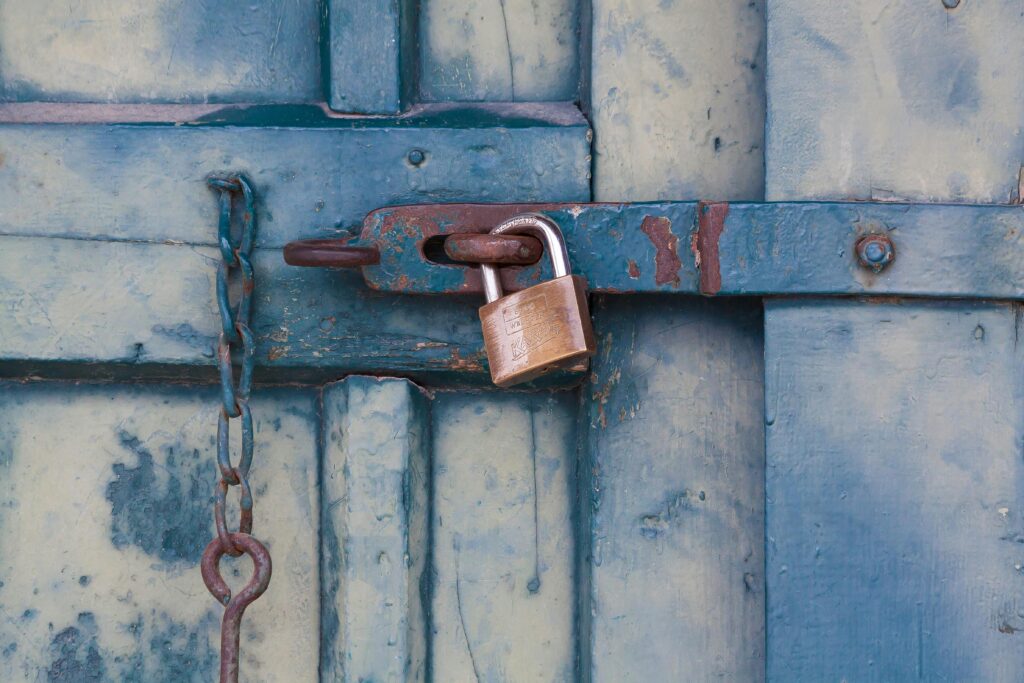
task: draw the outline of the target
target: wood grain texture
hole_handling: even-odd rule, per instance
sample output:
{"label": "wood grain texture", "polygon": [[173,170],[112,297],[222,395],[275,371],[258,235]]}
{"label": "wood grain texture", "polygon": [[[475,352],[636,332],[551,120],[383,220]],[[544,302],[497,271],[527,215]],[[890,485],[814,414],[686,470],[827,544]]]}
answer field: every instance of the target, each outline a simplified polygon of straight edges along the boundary
{"label": "wood grain texture", "polygon": [[573,393],[531,394],[500,392],[459,394],[437,393],[433,410],[434,438],[434,506],[431,517],[434,554],[431,651],[434,681],[571,681],[575,665],[574,602],[574,552],[572,500],[576,402]]}
{"label": "wood grain texture", "polygon": [[[80,683],[98,681],[201,683],[216,678],[221,605],[206,591],[198,567],[203,548],[214,536],[212,504],[216,476],[215,445],[219,397],[213,388],[147,386],[2,383],[0,387],[0,679],[12,682]],[[314,392],[264,389],[253,396],[256,444],[251,480],[256,498],[254,531],[273,554],[274,572],[268,591],[246,611],[242,627],[242,675],[249,680],[308,683],[318,680],[318,498],[316,486],[317,418]],[[250,562],[222,559],[223,576],[236,588],[249,579]]]}
{"label": "wood grain texture", "polygon": [[759,200],[763,197],[764,125],[764,1],[758,0],[592,0],[589,109],[595,129],[594,194],[601,201],[673,199]]}
{"label": "wood grain texture", "polygon": [[196,0],[84,0],[80,2],[3,0],[0,4],[0,101],[111,102],[293,102],[320,100],[320,0],[295,0],[271,3],[213,3]]}
{"label": "wood grain texture", "polygon": [[903,3],[875,0],[838,4],[804,0],[768,0],[768,113],[767,198],[1006,202],[1017,196],[1019,171],[1024,157],[1024,82],[1010,65],[1024,62],[1024,15],[1016,2],[959,2],[955,9],[946,9],[943,2]]}
{"label": "wood grain texture", "polygon": [[1024,437],[1022,353],[1019,347],[1020,311],[1012,305],[955,303],[771,300],[766,307],[768,678],[789,681],[888,681],[903,680],[1020,681],[1024,673],[1019,639],[1024,626],[1021,539],[1024,471],[1019,448]]}
{"label": "wood grain texture", "polygon": [[584,434],[580,499],[584,538],[580,631],[583,635],[581,680],[598,682],[712,680],[760,681],[764,679],[763,458],[761,315],[758,305],[653,297],[598,297],[594,312],[600,343],[589,387],[584,387]]}
{"label": "wood grain texture", "polygon": [[[564,104],[526,110],[514,108],[428,108],[409,118],[380,121],[328,118],[320,109],[226,109],[185,125],[0,125],[0,234],[42,235],[213,244],[218,204],[204,182],[213,173],[243,172],[250,178],[258,195],[258,246],[280,247],[293,238],[349,236],[370,210],[386,205],[454,201],[584,200],[589,198],[587,123],[576,111]],[[412,149],[422,151],[426,160],[417,166],[407,160]]]}
{"label": "wood grain texture", "polygon": [[420,46],[419,92],[423,101],[576,101],[578,86],[578,0],[429,0],[422,3],[419,20]]}
{"label": "wood grain texture", "polygon": [[366,114],[397,114],[410,102],[418,68],[415,35],[416,3],[406,0],[326,0],[328,44],[324,46],[327,57],[329,102],[332,109],[344,112]]}
{"label": "wood grain texture", "polygon": [[428,517],[430,418],[428,399],[420,389],[405,380],[352,377],[326,387],[323,393],[323,456],[321,467],[323,506],[321,540],[322,590],[320,680],[420,682],[427,680],[428,595],[420,592],[429,554]]}

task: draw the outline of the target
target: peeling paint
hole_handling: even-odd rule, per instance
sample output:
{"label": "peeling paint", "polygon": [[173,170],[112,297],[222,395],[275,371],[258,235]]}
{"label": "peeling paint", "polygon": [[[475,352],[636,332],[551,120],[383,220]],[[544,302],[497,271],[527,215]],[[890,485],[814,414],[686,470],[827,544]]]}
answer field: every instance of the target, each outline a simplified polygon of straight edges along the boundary
{"label": "peeling paint", "polygon": [[682,267],[682,263],[678,254],[678,238],[672,231],[671,221],[667,217],[647,216],[642,221],[641,230],[649,239],[656,249],[655,260],[655,282],[659,285],[669,284],[673,286],[678,286],[680,282],[679,272]]}

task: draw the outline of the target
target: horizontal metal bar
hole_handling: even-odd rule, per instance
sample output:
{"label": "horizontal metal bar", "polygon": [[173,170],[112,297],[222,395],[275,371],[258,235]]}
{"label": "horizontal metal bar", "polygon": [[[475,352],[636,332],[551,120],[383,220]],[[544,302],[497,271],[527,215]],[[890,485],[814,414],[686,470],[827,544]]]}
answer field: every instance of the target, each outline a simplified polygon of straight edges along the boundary
{"label": "horizontal metal bar", "polygon": [[[435,235],[480,231],[516,213],[539,210],[557,221],[565,234],[574,271],[587,277],[591,291],[613,293],[667,292],[712,295],[871,295],[957,298],[1024,299],[1024,206],[873,203],[719,203],[667,202],[642,204],[419,205],[379,209],[367,216],[359,243],[376,246],[381,254],[380,264],[363,268],[367,284],[376,290],[412,293],[481,293],[478,270],[428,261],[421,246]],[[895,259],[879,268],[866,267],[857,257],[857,242],[868,235],[884,235],[895,249]],[[549,265],[543,260],[533,267],[501,269],[506,291],[521,289],[549,277]]]}

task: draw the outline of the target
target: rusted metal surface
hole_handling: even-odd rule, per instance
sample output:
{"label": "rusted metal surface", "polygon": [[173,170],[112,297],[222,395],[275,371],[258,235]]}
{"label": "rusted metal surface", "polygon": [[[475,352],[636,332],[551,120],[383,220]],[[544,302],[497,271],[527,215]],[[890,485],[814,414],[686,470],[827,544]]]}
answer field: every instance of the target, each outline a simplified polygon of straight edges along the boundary
{"label": "rusted metal surface", "polygon": [[701,202],[698,206],[698,227],[692,238],[692,247],[696,263],[700,273],[700,290],[703,295],[716,295],[721,289],[722,281],[720,267],[719,242],[729,210],[729,203],[711,203]]}
{"label": "rusted metal surface", "polygon": [[265,592],[271,579],[272,563],[268,550],[255,538],[245,533],[229,533],[231,546],[248,555],[253,564],[253,574],[248,583],[235,596],[222,577],[219,565],[221,558],[229,551],[219,538],[214,538],[205,548],[201,562],[201,571],[204,583],[212,595],[225,606],[222,622],[221,635],[220,683],[237,683],[239,672],[239,654],[241,621],[247,607]]}
{"label": "rusted metal surface", "polygon": [[295,266],[337,268],[354,268],[379,263],[380,257],[379,251],[375,247],[348,246],[349,239],[308,239],[294,241],[287,244],[283,249],[285,263]]}
{"label": "rusted metal surface", "polygon": [[678,237],[673,233],[671,220],[663,216],[647,216],[642,221],[640,229],[648,238],[655,247],[656,251],[655,264],[655,282],[660,285],[669,284],[677,287],[680,282],[679,271],[682,264],[678,254]]}
{"label": "rusted metal surface", "polygon": [[451,235],[445,239],[444,246],[446,255],[454,261],[468,263],[485,263],[505,265],[529,265],[537,262],[543,254],[543,247],[536,238],[525,235],[499,235],[487,233],[488,234],[463,234]]}
{"label": "rusted metal surface", "polygon": [[895,249],[891,239],[887,235],[879,234],[873,234],[862,237],[857,241],[855,249],[860,264],[876,273],[880,272],[895,260]]}

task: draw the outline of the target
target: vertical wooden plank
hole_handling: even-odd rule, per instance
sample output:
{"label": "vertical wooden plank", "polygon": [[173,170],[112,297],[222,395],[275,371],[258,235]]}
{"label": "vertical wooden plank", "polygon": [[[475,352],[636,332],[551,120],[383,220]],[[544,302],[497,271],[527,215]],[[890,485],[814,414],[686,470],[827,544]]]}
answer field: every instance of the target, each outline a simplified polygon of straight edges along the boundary
{"label": "vertical wooden plank", "polygon": [[1024,429],[1024,363],[1019,345],[1020,311],[1010,304],[896,302],[772,301],[766,307],[767,418],[768,674],[770,681],[873,681],[930,680],[1007,682],[1024,680],[1024,656],[1020,642],[1024,624],[1022,565],[1024,466],[1020,456]]}
{"label": "vertical wooden plank", "polygon": [[327,0],[326,8],[327,42],[324,47],[326,52],[325,69],[330,108],[343,112],[361,114],[396,114],[410,101],[416,78],[415,21],[417,4],[409,0]]}
{"label": "vertical wooden plank", "polygon": [[321,562],[322,566],[321,679],[327,681],[427,681],[427,633],[425,596],[420,595],[420,582],[428,560],[429,408],[427,398],[419,388],[405,380],[353,376],[326,388],[323,393],[324,443],[321,477],[323,502]]}
{"label": "vertical wooden plank", "polygon": [[991,202],[1006,202],[1018,194],[1018,175],[1024,156],[1024,82],[1016,65],[1024,63],[1024,15],[1018,2],[929,1],[910,3],[864,0],[854,3],[822,3],[815,0],[768,0],[769,61],[768,170],[767,195],[773,200],[808,198]]}
{"label": "vertical wooden plank", "polygon": [[580,496],[589,544],[589,602],[581,606],[581,632],[590,634],[584,653],[583,679],[602,682],[712,680],[758,681],[763,679],[763,456],[761,314],[757,303],[691,300],[655,296],[634,299],[598,297],[594,325],[601,335],[601,350],[594,362],[591,386],[586,388],[586,445]]}
{"label": "vertical wooden plank", "polygon": [[577,99],[578,72],[578,0],[426,0],[422,5],[420,21],[421,57],[420,96],[426,102],[455,101],[572,101]]}
{"label": "vertical wooden plank", "polygon": [[[42,384],[0,383],[0,680],[75,683],[90,681],[206,683],[216,678],[222,608],[203,585],[198,566],[203,547],[215,536],[212,512],[218,394],[212,388],[144,386],[85,386],[54,382]],[[251,478],[255,499],[255,533],[270,549],[275,567],[268,591],[247,609],[242,626],[241,668],[243,679],[292,683],[317,681],[318,595],[316,462],[317,414],[313,391],[263,388],[254,393],[252,408],[256,426],[255,455]],[[237,588],[249,579],[251,562],[224,557],[220,567],[229,584]]]}
{"label": "vertical wooden plank", "polygon": [[434,509],[432,515],[434,550],[432,617],[432,664],[435,681],[572,681],[574,664],[574,546],[572,528],[572,499],[576,401],[573,394],[524,394],[491,392],[478,394],[438,393],[434,407]]}
{"label": "vertical wooden plank", "polygon": [[[1024,676],[1019,637],[1022,604],[1019,500],[1022,489],[1019,312],[999,304],[811,301],[771,302],[766,307],[768,610],[768,675],[779,680],[952,680],[1019,681]],[[880,0],[829,6],[809,0],[769,0],[768,196],[779,201],[836,198],[985,202],[1005,201],[1016,195],[1024,144],[1019,124],[1024,113],[1024,87],[1015,65],[1022,60],[1024,16],[1014,3],[957,2],[893,3]]]}
{"label": "vertical wooden plank", "polygon": [[764,52],[763,0],[592,0],[591,72],[589,105],[595,130],[594,193],[600,201],[675,199],[757,200],[763,196]]}

